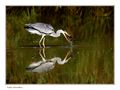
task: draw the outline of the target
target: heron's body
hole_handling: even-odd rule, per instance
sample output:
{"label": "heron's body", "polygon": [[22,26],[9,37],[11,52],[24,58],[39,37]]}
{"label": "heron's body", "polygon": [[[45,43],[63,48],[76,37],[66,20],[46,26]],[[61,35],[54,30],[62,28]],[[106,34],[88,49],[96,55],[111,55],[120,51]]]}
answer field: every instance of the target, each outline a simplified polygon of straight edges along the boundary
{"label": "heron's body", "polygon": [[40,62],[30,64],[26,69],[29,71],[34,72],[40,72],[38,73],[46,72],[54,68],[54,63],[50,61],[38,61]]}
{"label": "heron's body", "polygon": [[56,62],[61,65],[65,64],[66,63],[67,63],[70,58],[66,59],[66,57],[63,61],[62,59],[58,57],[54,57],[54,58],[47,60],[43,60],[35,63],[35,62],[31,64],[26,68],[28,71],[35,72],[40,72],[38,73],[46,72],[54,68],[56,63]]}
{"label": "heron's body", "polygon": [[48,35],[54,32],[54,28],[49,24],[40,23],[37,23],[33,24],[24,24],[27,26],[25,27],[29,33],[30,31],[32,34],[36,34],[40,35],[45,34],[47,35],[48,33]]}
{"label": "heron's body", "polygon": [[43,46],[46,47],[44,46],[45,36],[59,37],[61,33],[63,34],[65,38],[69,41],[66,36],[66,35],[71,36],[65,31],[61,30],[61,29],[56,32],[55,34],[54,29],[50,24],[40,23],[36,23],[32,24],[25,24],[25,26],[26,30],[32,34],[35,34],[42,35],[42,37],[40,41],[39,42],[39,46],[42,40],[43,42]]}

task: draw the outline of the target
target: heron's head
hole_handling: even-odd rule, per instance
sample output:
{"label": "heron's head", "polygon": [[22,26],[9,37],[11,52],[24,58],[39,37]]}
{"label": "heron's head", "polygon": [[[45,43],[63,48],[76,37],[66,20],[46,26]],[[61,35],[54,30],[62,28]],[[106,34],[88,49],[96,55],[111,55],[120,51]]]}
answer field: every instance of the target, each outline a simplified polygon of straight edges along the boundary
{"label": "heron's head", "polygon": [[29,24],[25,24],[24,27],[26,29],[30,28],[29,27]]}
{"label": "heron's head", "polygon": [[29,24],[25,24],[24,27],[28,32],[29,30],[30,32],[31,28]]}

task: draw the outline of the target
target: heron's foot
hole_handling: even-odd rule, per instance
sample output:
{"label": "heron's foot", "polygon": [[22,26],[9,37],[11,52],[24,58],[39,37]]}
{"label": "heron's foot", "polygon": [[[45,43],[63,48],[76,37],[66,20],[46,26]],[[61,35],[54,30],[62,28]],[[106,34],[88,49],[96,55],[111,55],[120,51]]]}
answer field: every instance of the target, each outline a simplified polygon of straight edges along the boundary
{"label": "heron's foot", "polygon": [[42,46],[39,42],[39,47],[41,48],[45,48],[45,47],[44,43]]}
{"label": "heron's foot", "polygon": [[42,48],[40,44],[39,46],[41,48]]}
{"label": "heron's foot", "polygon": [[42,45],[43,48],[45,48],[45,45]]}

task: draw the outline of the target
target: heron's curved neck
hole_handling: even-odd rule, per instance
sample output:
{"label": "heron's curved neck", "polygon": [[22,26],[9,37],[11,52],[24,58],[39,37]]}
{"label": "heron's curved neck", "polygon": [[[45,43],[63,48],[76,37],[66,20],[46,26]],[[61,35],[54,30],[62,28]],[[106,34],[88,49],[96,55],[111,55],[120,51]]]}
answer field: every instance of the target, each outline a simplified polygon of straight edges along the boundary
{"label": "heron's curved neck", "polygon": [[51,34],[50,35],[50,36],[55,37],[59,37],[62,32],[63,34],[63,30],[58,30],[55,34],[55,32]]}

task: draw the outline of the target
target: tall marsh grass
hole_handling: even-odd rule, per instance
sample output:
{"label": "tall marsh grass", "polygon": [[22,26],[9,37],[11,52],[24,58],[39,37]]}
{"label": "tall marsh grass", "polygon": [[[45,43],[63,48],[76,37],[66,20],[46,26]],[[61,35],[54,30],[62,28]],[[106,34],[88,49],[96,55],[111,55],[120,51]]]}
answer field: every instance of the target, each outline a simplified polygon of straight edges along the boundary
{"label": "tall marsh grass", "polygon": [[[32,35],[25,30],[24,28],[24,24],[29,23],[42,22],[52,24],[55,29],[56,30],[61,28],[61,29],[65,30],[72,35],[73,39],[73,42],[78,41],[82,42],[83,41],[92,41],[96,38],[102,39],[103,38],[107,36],[113,39],[114,35],[114,8],[113,6],[109,6],[105,7],[106,6],[101,6],[95,7],[97,6],[91,7],[71,6],[67,7],[63,6],[63,7],[56,6],[36,7],[38,6],[27,7],[7,6],[6,9],[6,23],[7,41],[7,47],[16,47],[24,45],[38,45],[37,41],[38,42],[40,38],[40,36],[36,35]],[[49,46],[50,43],[51,45],[56,43],[61,44],[60,42],[62,42],[62,44],[65,44],[64,39],[55,39],[48,37],[46,42]],[[52,39],[53,43],[49,42]]]}

